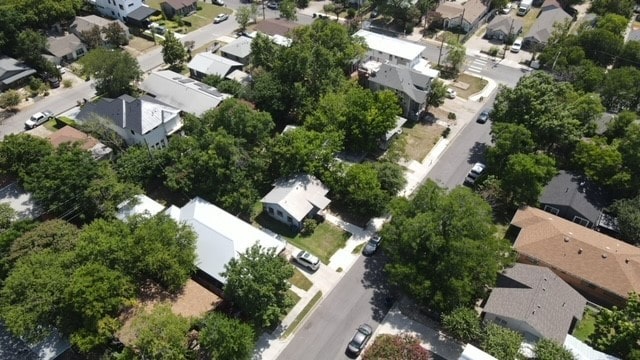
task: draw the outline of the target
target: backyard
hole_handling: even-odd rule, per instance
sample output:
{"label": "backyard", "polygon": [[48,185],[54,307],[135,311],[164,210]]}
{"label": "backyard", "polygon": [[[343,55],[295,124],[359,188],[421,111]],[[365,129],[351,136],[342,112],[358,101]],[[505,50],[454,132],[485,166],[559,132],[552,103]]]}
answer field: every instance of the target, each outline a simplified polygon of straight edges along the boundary
{"label": "backyard", "polygon": [[582,318],[577,325],[573,333],[573,336],[584,342],[586,342],[591,334],[595,331],[595,311],[589,308],[587,308]]}
{"label": "backyard", "polygon": [[[173,31],[180,32],[179,29],[186,29],[183,33],[187,33],[209,24],[213,23],[213,19],[219,14],[222,13],[231,14],[232,10],[220,6],[198,1],[198,11],[194,14],[181,18],[186,23],[182,27],[177,21],[165,19],[156,22],[160,25],[164,26]],[[147,0],[146,2],[148,6],[157,9],[161,9],[160,5],[164,0]],[[191,25],[185,25],[191,23]]]}

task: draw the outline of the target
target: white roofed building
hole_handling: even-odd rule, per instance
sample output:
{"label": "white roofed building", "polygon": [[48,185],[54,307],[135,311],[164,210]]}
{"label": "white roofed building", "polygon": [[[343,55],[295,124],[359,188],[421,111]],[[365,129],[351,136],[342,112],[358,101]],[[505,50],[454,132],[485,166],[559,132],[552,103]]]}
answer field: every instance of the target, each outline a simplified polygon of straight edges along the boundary
{"label": "white roofed building", "polygon": [[197,79],[201,79],[209,75],[217,75],[223,78],[235,70],[242,70],[243,64],[212,53],[199,53],[194,56],[187,66],[189,68],[191,77]]}
{"label": "white roofed building", "polygon": [[135,196],[131,199],[124,201],[117,206],[118,211],[115,218],[125,221],[130,217],[136,215],[142,215],[151,217],[159,213],[165,209],[165,206],[143,194]]}

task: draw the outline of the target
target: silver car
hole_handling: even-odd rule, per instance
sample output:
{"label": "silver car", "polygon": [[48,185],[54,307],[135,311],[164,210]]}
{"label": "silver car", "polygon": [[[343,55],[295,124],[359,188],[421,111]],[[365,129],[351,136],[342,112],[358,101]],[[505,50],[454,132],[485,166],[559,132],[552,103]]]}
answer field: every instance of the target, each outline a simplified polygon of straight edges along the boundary
{"label": "silver car", "polygon": [[32,129],[46,122],[53,117],[53,113],[50,111],[42,111],[44,112],[40,112],[33,114],[30,118],[30,119],[25,122],[25,128],[28,129]]}
{"label": "silver car", "polygon": [[312,271],[317,271],[320,265],[320,261],[319,258],[305,251],[300,251],[295,257],[296,262],[297,262],[304,267]]}
{"label": "silver car", "polygon": [[471,170],[469,172],[464,181],[464,184],[472,186],[483,173],[487,166],[481,163],[475,163]]}

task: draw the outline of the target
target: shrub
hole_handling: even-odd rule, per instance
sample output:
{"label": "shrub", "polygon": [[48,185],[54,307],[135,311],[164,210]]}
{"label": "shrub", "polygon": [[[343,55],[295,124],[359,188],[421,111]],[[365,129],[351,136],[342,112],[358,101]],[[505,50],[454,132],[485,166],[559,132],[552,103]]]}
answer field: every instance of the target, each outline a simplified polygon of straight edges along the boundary
{"label": "shrub", "polygon": [[18,91],[16,90],[8,90],[0,95],[0,107],[8,109],[12,109],[20,104],[22,97]]}
{"label": "shrub", "polygon": [[448,117],[448,119],[453,120],[455,120],[457,117],[455,113],[451,112],[449,112]]}
{"label": "shrub", "polygon": [[375,340],[364,353],[362,357],[363,360],[428,360],[432,359],[431,353],[420,345],[420,341],[414,336],[406,334],[394,335],[385,334],[376,338]]}
{"label": "shrub", "polygon": [[447,127],[447,128],[443,130],[442,135],[443,138],[447,138],[450,133],[451,130],[450,127]]}
{"label": "shrub", "polygon": [[43,81],[40,79],[36,77],[32,77],[29,82],[29,89],[33,92],[39,92],[43,85]]}
{"label": "shrub", "polygon": [[356,10],[352,8],[349,8],[347,11],[347,17],[350,19],[354,18],[356,14]]}
{"label": "shrub", "polygon": [[197,7],[197,11],[201,11],[203,9],[202,6],[198,5]]}
{"label": "shrub", "polygon": [[66,79],[62,81],[62,84],[64,88],[71,88],[73,84],[73,81],[70,79]]}
{"label": "shrub", "polygon": [[318,225],[317,220],[308,218],[303,221],[303,227],[300,233],[304,236],[309,236],[314,233]]}
{"label": "shrub", "polygon": [[309,3],[309,0],[296,0],[296,5],[299,9],[303,9],[308,7]]}
{"label": "shrub", "polygon": [[496,57],[498,53],[499,52],[499,48],[497,46],[493,46],[488,50],[489,55]]}
{"label": "shrub", "polygon": [[469,308],[459,308],[444,316],[442,322],[444,328],[455,338],[465,343],[474,343],[481,339],[482,331],[481,322],[476,311]]}

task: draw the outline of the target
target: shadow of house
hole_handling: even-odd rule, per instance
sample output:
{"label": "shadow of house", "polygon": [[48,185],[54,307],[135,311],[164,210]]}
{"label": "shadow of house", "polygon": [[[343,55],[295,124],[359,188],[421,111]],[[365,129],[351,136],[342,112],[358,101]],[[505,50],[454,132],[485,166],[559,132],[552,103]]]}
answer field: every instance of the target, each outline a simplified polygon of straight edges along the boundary
{"label": "shadow of house", "polygon": [[586,299],[549,269],[545,267],[523,264],[516,264],[512,267],[505,269],[499,276],[497,284],[493,289],[483,309],[483,319],[488,322],[493,322],[499,325],[522,333],[527,342],[536,342],[542,338],[554,340],[559,343],[563,342],[567,334],[572,332],[576,324],[582,317],[586,303]]}
{"label": "shadow of house", "polygon": [[13,58],[0,56],[0,92],[10,88],[16,88],[25,85],[28,81],[31,75],[35,74],[36,70],[32,69],[22,62]]}
{"label": "shadow of house", "polygon": [[186,16],[192,13],[197,11],[197,0],[166,0],[160,4],[162,10],[167,18],[172,19],[176,16]]}

